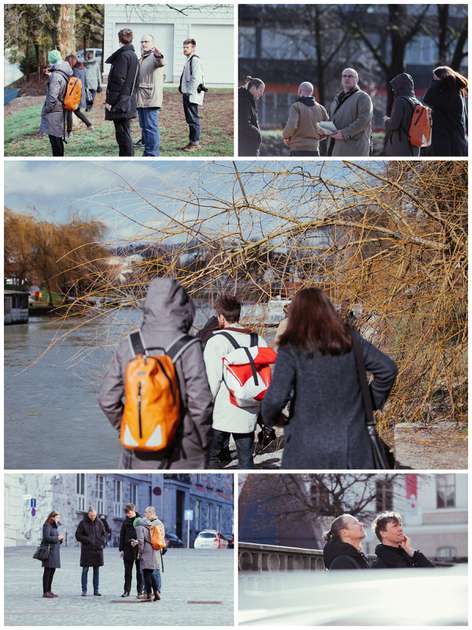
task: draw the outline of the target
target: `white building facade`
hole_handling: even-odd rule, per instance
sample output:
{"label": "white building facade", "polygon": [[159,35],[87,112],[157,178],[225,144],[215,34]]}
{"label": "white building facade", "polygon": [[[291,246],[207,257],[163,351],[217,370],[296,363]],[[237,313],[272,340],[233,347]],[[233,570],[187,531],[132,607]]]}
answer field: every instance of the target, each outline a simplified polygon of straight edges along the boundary
{"label": "white building facade", "polygon": [[[119,47],[117,33],[123,28],[130,28],[133,32],[133,44],[139,56],[141,37],[146,34],[152,34],[156,46],[163,52],[165,60],[165,84],[178,85],[184,64],[186,60],[182,52],[182,42],[189,37],[197,41],[196,52],[202,60],[205,83],[209,86],[230,87],[234,84],[234,5],[205,5],[123,4],[119,5],[105,4],[104,29],[104,61]],[[104,63],[104,75],[108,75],[109,67]]]}

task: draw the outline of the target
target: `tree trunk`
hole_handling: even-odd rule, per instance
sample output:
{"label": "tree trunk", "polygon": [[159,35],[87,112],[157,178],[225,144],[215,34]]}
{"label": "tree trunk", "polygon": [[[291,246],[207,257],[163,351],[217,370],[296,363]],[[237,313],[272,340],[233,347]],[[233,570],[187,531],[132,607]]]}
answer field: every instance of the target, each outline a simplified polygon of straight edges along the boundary
{"label": "tree trunk", "polygon": [[462,61],[465,55],[464,49],[467,41],[468,29],[467,20],[465,20],[464,25],[456,44],[452,58],[450,63],[450,67],[455,70],[459,71]]}
{"label": "tree trunk", "polygon": [[449,17],[449,6],[445,4],[443,5],[437,5],[438,34],[438,65],[445,65],[447,62],[447,37]]}
{"label": "tree trunk", "polygon": [[58,43],[59,49],[63,58],[70,53],[75,51],[76,40],[75,39],[75,5],[70,4],[61,4],[58,22]]}

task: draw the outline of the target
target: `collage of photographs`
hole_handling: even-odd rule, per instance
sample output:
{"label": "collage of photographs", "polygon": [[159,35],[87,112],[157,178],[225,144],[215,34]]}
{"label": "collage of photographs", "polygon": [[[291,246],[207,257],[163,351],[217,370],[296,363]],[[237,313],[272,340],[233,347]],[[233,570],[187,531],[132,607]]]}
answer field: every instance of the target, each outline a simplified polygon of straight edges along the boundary
{"label": "collage of photographs", "polygon": [[3,3],[4,143],[3,283],[4,287],[3,371],[3,626],[85,627],[390,626],[468,626],[468,196],[468,2],[396,4],[249,1],[150,3],[110,0],[99,4]]}

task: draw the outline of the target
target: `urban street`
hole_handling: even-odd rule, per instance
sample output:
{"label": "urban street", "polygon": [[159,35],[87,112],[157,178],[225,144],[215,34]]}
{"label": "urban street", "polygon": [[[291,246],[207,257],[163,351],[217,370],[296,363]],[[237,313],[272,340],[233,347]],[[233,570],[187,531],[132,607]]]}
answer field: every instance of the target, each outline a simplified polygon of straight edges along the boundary
{"label": "urban street", "polygon": [[78,547],[69,547],[61,550],[61,568],[56,571],[52,590],[60,596],[55,599],[42,599],[42,570],[41,563],[33,559],[34,547],[26,546],[5,549],[5,625],[129,625],[169,626],[174,625],[199,626],[233,625],[234,550],[217,550],[169,549],[164,558],[161,600],[157,602],[142,602],[136,599],[136,582],[133,574],[133,588],[130,598],[120,599],[123,588],[123,565],[117,548],[105,548],[105,564],[100,570],[100,590],[102,597],[93,597],[92,570],[89,571],[89,595],[82,598],[80,584],[81,570],[79,566],[80,551]]}

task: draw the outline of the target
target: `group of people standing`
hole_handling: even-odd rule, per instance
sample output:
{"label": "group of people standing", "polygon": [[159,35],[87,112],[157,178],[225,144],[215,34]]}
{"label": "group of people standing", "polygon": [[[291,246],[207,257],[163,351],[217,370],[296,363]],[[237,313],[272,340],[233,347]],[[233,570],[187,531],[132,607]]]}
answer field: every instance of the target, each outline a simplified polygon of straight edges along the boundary
{"label": "group of people standing", "polygon": [[[163,52],[155,45],[153,35],[147,34],[141,37],[141,57],[137,57],[133,44],[133,31],[126,27],[118,32],[120,47],[104,62],[110,64],[105,101],[105,120],[113,121],[119,156],[129,157],[134,155],[134,146],[144,148],[143,156],[155,157],[160,155],[160,140],[159,117],[163,102],[165,75],[164,71],[165,61]],[[89,111],[93,105],[96,93],[101,91],[101,71],[97,61],[87,61],[87,56],[94,53],[86,53],[85,61],[73,53],[63,60],[58,50],[49,51],[47,72],[48,80],[46,99],[42,111],[40,132],[49,135],[53,156],[64,156],[64,145],[71,136],[73,113],[90,129],[94,127],[82,111]],[[180,79],[179,90],[182,95],[182,105],[189,132],[189,141],[182,149],[186,152],[199,150],[201,133],[199,106],[203,104],[205,88],[200,57],[196,53],[196,42],[192,37],[183,41],[183,50],[186,60]],[[81,100],[78,108],[72,111],[64,109],[64,101],[69,79],[74,76],[80,79],[82,85]],[[142,136],[134,143],[131,134],[131,120],[138,116]]]}
{"label": "group of people standing", "polygon": [[349,514],[342,514],[333,520],[329,530],[325,535],[326,544],[323,550],[324,563],[327,570],[376,569],[421,568],[430,568],[434,566],[428,558],[418,550],[414,549],[409,538],[404,532],[401,515],[394,512],[383,512],[376,517],[372,524],[372,529],[379,542],[375,550],[375,558],[371,563],[363,552],[362,543],[366,536],[364,525],[355,517]]}
{"label": "group of people standing", "polygon": [[[125,506],[125,515],[120,532],[119,550],[124,563],[124,588],[122,598],[130,597],[133,567],[136,571],[137,598],[152,601],[160,600],[161,587],[160,554],[166,549],[156,550],[151,541],[151,528],[159,528],[159,538],[164,542],[165,532],[163,523],[158,519],[154,506],[147,507],[141,517],[134,504],[129,504]],[[107,526],[102,518],[98,517],[96,509],[91,505],[76,529],[75,537],[81,547],[80,559],[81,575],[81,594],[85,597],[88,591],[88,570],[92,568],[93,596],[102,597],[99,586],[100,578],[100,567],[104,566],[104,550],[108,537]],[[42,561],[43,571],[43,597],[49,599],[59,597],[51,590],[55,571],[61,567],[61,546],[64,541],[64,534],[59,533],[61,515],[53,510],[48,516],[42,528],[42,544],[49,548],[48,557]]]}
{"label": "group of people standing", "polygon": [[[215,314],[175,361],[180,391],[181,417],[178,431],[169,447],[158,452],[123,448],[122,468],[222,468],[230,462],[229,442],[232,435],[236,446],[239,468],[254,468],[255,435],[258,424],[266,431],[283,421],[285,440],[282,467],[293,469],[368,469],[374,466],[353,347],[354,342],[360,346],[365,367],[373,376],[370,387],[374,408],[382,408],[393,386],[397,371],[395,363],[377,348],[350,328],[323,292],[315,287],[299,290],[290,304],[284,333],[277,339],[278,349],[269,386],[264,396],[248,405],[240,405],[228,385],[224,369],[225,358],[237,347],[255,352],[268,347],[267,341],[250,328],[240,323],[242,302],[232,295],[220,295],[215,304]],[[175,279],[157,278],[150,285],[145,302],[141,334],[145,348],[168,348],[180,335],[189,333],[195,317],[195,303]],[[98,398],[101,408],[115,429],[120,430],[123,415],[127,366],[133,357],[130,339],[125,339],[119,346],[103,379]],[[288,420],[282,413],[288,405]]]}
{"label": "group of people standing", "polygon": [[[290,156],[320,156],[320,142],[324,140],[328,142],[325,153],[330,156],[345,157],[368,156],[371,152],[372,123],[374,110],[371,96],[359,88],[359,75],[355,69],[347,68],[342,71],[341,82],[342,88],[328,109],[316,101],[314,96],[315,86],[306,80],[298,86],[298,98],[290,107],[288,120],[283,131],[283,139],[290,151]],[[468,150],[467,137],[468,131],[467,104],[468,80],[460,74],[446,65],[433,69],[432,83],[422,99],[422,103],[431,109],[432,127],[431,145],[427,151],[427,155],[437,157],[466,156]],[[421,101],[416,97],[413,79],[408,73],[400,73],[389,82],[394,96],[390,116],[385,116],[385,133],[383,155],[413,157],[420,155],[420,148],[413,143],[409,131],[415,108]],[[262,140],[257,111],[257,102],[264,94],[266,84],[259,78],[247,77],[244,85],[239,88],[239,156],[258,156]],[[328,121],[334,124],[332,131],[323,124]]]}

